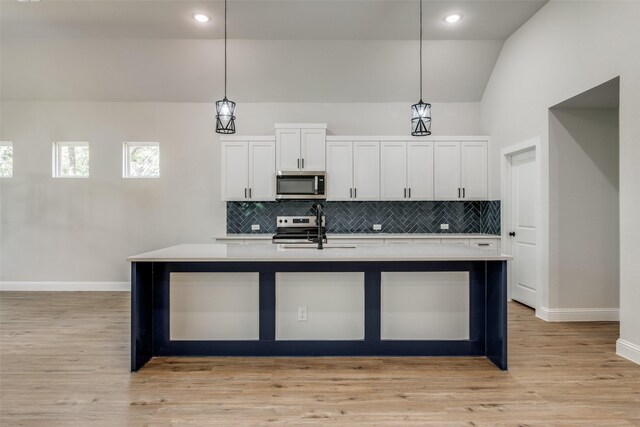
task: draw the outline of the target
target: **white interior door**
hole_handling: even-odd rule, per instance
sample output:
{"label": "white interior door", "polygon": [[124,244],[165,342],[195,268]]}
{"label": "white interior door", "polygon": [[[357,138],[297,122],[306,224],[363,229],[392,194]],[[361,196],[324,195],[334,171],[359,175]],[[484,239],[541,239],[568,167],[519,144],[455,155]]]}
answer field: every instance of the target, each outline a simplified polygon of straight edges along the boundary
{"label": "white interior door", "polygon": [[434,200],[434,155],[432,142],[409,142],[407,145],[407,176],[408,198],[412,200]]}
{"label": "white interior door", "polygon": [[381,200],[406,200],[407,196],[407,187],[406,160],[407,156],[406,151],[408,145],[404,142],[383,142],[380,144],[381,182]]}
{"label": "white interior door", "polygon": [[461,200],[461,185],[460,181],[461,177],[460,168],[460,142],[436,142],[434,146],[434,153],[435,157],[434,164],[434,186],[435,200]]}
{"label": "white interior door", "polygon": [[352,143],[345,141],[333,141],[327,143],[326,149],[327,153],[326,186],[327,200],[334,201],[346,201],[352,199],[353,189],[353,166]]}
{"label": "white interior door", "polygon": [[537,201],[538,188],[536,168],[536,157],[535,149],[511,156],[511,170],[510,177],[511,181],[510,220],[511,228],[508,232],[510,237],[513,260],[511,266],[511,298],[536,309],[537,275],[537,243],[536,239],[538,223],[537,212]]}
{"label": "white interior door", "polygon": [[301,165],[301,156],[300,143],[301,129],[276,129],[276,164],[277,170],[288,171],[296,171],[300,169]]}
{"label": "white interior door", "polygon": [[222,172],[222,186],[221,190],[222,200],[229,201],[233,201],[246,200],[248,193],[248,178],[249,174],[248,155],[248,142],[225,142],[221,144],[222,156],[221,162]]}
{"label": "white interior door", "polygon": [[261,142],[249,142],[249,199],[253,201],[275,201],[275,143],[267,141]]}
{"label": "white interior door", "polygon": [[380,196],[380,145],[378,141],[372,142],[353,142],[353,164],[354,200],[379,200]]}
{"label": "white interior door", "polygon": [[326,129],[301,129],[301,156],[302,160],[301,165],[301,169],[309,171],[325,171],[325,155],[326,133]]}

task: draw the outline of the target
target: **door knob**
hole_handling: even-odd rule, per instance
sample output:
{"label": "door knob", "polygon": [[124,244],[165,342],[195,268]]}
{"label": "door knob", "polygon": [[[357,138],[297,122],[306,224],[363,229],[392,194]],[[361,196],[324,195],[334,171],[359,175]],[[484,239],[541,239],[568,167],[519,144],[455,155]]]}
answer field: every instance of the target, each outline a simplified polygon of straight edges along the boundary
{"label": "door knob", "polygon": [[514,237],[515,237],[516,233],[514,232],[509,232],[509,236]]}

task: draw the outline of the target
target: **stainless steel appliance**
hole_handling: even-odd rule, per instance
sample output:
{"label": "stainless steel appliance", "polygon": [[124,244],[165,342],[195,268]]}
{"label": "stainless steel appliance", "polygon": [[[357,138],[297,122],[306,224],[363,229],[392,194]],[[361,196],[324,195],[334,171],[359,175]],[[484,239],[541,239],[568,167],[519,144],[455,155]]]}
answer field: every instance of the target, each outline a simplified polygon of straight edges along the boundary
{"label": "stainless steel appliance", "polygon": [[278,171],[276,174],[276,199],[290,199],[299,200],[318,199],[322,200],[326,199],[326,194],[325,187],[326,180],[325,172],[315,171]]}
{"label": "stainless steel appliance", "polygon": [[319,228],[316,216],[278,216],[276,233],[272,239],[273,243],[283,244],[288,243],[303,243],[316,244],[321,239],[322,242],[326,242],[325,216],[322,216],[321,225]]}

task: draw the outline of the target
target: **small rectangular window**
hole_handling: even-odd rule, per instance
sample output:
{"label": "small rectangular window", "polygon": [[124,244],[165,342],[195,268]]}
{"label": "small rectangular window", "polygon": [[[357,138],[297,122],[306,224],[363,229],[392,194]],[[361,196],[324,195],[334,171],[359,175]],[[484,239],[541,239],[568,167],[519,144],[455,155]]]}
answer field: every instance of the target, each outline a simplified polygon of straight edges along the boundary
{"label": "small rectangular window", "polygon": [[123,178],[157,178],[160,174],[159,143],[155,142],[124,142],[123,170]]}
{"label": "small rectangular window", "polygon": [[0,178],[11,178],[13,175],[13,143],[5,141],[0,141]]}
{"label": "small rectangular window", "polygon": [[85,178],[89,177],[89,142],[55,142],[53,145],[53,176],[56,177]]}

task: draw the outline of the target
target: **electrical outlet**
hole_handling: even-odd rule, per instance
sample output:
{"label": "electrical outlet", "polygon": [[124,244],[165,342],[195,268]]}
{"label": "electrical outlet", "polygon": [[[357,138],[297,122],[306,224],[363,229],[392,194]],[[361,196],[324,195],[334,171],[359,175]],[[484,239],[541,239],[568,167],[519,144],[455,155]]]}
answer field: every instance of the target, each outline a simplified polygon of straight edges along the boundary
{"label": "electrical outlet", "polygon": [[376,231],[380,231],[382,229],[382,225],[380,224],[373,224],[373,230]]}
{"label": "electrical outlet", "polygon": [[259,231],[260,229],[260,225],[258,224],[252,224],[251,226],[251,230],[254,231]]}
{"label": "electrical outlet", "polygon": [[297,309],[297,320],[300,322],[306,322],[307,320],[307,316],[308,312],[307,311],[307,307],[301,306],[300,305]]}
{"label": "electrical outlet", "polygon": [[448,230],[449,228],[449,224],[440,224],[440,229],[443,230]]}

